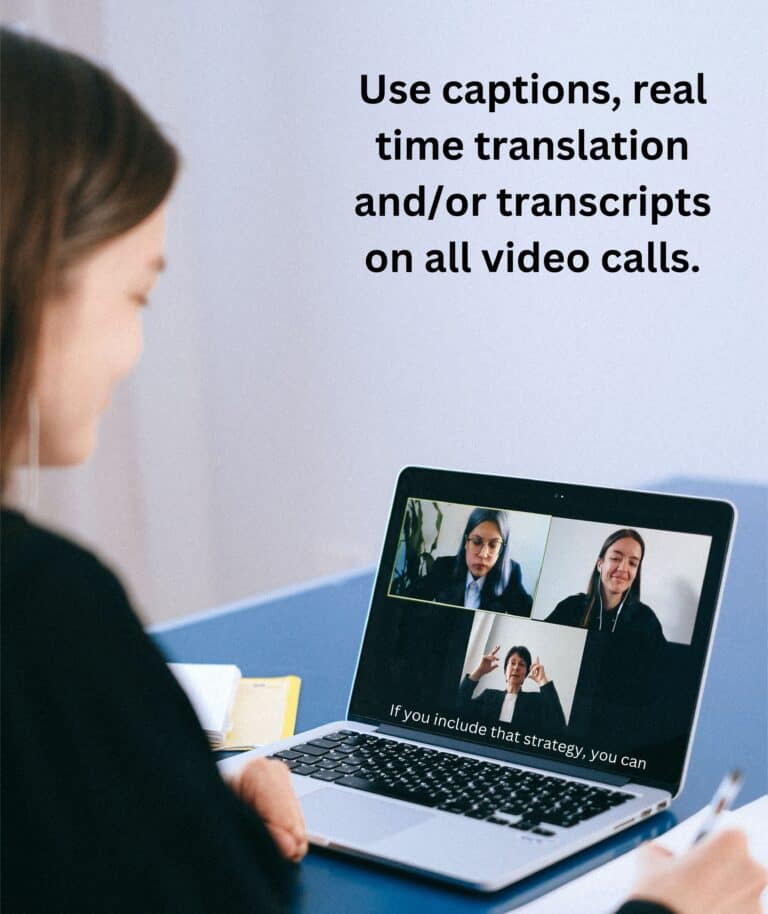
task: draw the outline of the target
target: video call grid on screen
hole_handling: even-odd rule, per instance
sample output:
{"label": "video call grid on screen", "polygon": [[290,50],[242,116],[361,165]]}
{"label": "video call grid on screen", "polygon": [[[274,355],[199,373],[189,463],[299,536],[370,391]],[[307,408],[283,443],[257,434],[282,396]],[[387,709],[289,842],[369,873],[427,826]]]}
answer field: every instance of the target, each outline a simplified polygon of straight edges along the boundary
{"label": "video call grid on screen", "polygon": [[[400,472],[348,708],[349,719],[434,733],[484,745],[490,754],[499,749],[549,762],[568,762],[677,792],[683,774],[735,518],[733,506],[722,501],[409,467]],[[641,599],[657,603],[664,627],[649,606],[644,620],[654,622],[660,654],[639,650],[635,635],[617,638],[603,630],[587,630],[577,617],[546,621],[561,602],[560,616],[571,606],[566,597],[583,597],[606,533],[626,527],[641,534],[647,545],[641,569]],[[517,595],[515,606],[465,607],[460,585],[446,601],[442,593],[413,593],[410,589],[428,574],[413,563],[413,550],[430,552],[441,581],[460,553],[468,517],[475,507],[499,505],[510,521],[510,557],[520,573],[506,577]],[[539,662],[557,688],[540,689],[527,678],[517,700],[520,711],[542,711],[518,727],[516,717],[491,729],[482,739],[477,731],[446,732],[446,720],[461,727],[471,719],[497,720],[504,684],[502,669],[509,637],[535,648],[531,663]],[[410,581],[403,579],[408,512],[429,504],[426,529],[420,526],[412,546]],[[554,722],[558,704],[564,743],[550,752],[538,737]],[[484,654],[499,645],[498,662],[474,683],[463,682]],[[485,529],[474,545],[487,557],[496,531]],[[559,702],[521,700],[524,693],[557,693]],[[615,758],[624,746],[636,757],[634,770]],[[498,742],[518,730],[526,742],[500,747]],[[405,708],[425,711],[425,718],[405,720]],[[435,502],[443,516],[436,545],[437,524]],[[526,543],[514,540],[523,530],[530,534]],[[582,754],[562,756],[564,745]],[[662,676],[664,669],[676,669],[675,677]],[[569,644],[568,637],[577,637],[584,646]],[[597,759],[591,757],[594,748],[604,750]],[[665,587],[675,599],[666,601]]]}
{"label": "video call grid on screen", "polygon": [[[391,597],[429,602],[440,605],[526,616],[533,620],[545,621],[565,599],[586,591],[602,546],[611,535],[624,528],[636,531],[644,542],[640,599],[654,610],[667,641],[691,644],[711,543],[709,536],[635,526],[619,522],[608,524],[514,510],[409,497],[404,511],[388,592]],[[499,581],[495,586],[503,592],[476,605],[465,605],[468,567],[461,565],[462,577],[456,578],[457,559],[463,551],[468,558],[473,546],[466,542],[468,520],[474,512],[497,513],[508,520],[508,535],[493,568],[503,561],[513,567],[512,579],[505,589]],[[409,573],[408,533],[423,545],[416,576]],[[510,597],[506,607],[504,594],[516,589],[517,602]]]}

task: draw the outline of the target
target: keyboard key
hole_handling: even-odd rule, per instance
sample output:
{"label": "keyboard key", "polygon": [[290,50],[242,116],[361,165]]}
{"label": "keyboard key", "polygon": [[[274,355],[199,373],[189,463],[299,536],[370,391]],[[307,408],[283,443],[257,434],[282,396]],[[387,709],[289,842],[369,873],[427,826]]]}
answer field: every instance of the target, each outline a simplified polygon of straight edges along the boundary
{"label": "keyboard key", "polygon": [[470,801],[465,800],[455,802],[449,801],[439,804],[437,808],[441,810],[458,814],[462,814],[471,806]]}
{"label": "keyboard key", "polygon": [[337,744],[334,749],[330,750],[328,754],[330,757],[347,756],[353,754],[355,748],[346,746],[342,744]]}
{"label": "keyboard key", "polygon": [[334,741],[327,740],[320,738],[309,742],[308,745],[324,749],[333,749],[336,745]]}
{"label": "keyboard key", "polygon": [[310,776],[316,779],[327,781],[335,781],[343,776],[339,772],[319,769],[313,772]]}
{"label": "keyboard key", "polygon": [[308,743],[293,747],[295,751],[308,755],[319,757],[325,755],[328,750],[324,748]]}

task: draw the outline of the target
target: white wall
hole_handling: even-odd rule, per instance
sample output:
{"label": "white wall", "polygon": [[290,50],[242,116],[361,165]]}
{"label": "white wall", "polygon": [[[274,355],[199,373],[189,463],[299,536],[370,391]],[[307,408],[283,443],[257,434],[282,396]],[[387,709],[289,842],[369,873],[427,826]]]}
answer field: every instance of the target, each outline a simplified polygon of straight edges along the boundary
{"label": "white wall", "polygon": [[[246,594],[375,560],[396,473],[406,462],[615,485],[644,483],[674,474],[766,479],[765,241],[766,181],[763,84],[766,11],[762,1],[639,4],[542,2],[468,4],[463,0],[432,0],[387,6],[359,0],[319,0],[313,3],[180,0],[58,4],[17,0],[11,13],[104,57],[181,144],[186,166],[173,203],[170,265],[147,316],[147,352],[140,370],[104,427],[104,447],[90,469],[52,480],[45,486],[41,514],[95,544],[122,569],[149,619],[179,615]],[[457,189],[632,190],[641,182],[666,190],[683,186],[712,194],[713,216],[652,229],[638,222],[525,220],[516,225],[492,216],[470,222],[362,221],[352,214],[356,192],[401,189],[439,180]],[[707,107],[623,110],[517,108],[495,114],[436,105],[398,110],[362,104],[358,92],[361,72],[431,80],[507,78],[536,71],[554,78],[613,79],[623,92],[634,78],[683,79],[705,69],[710,102]],[[481,244],[538,238],[547,244],[595,249],[666,237],[695,252],[703,271],[687,276],[609,277],[597,271],[580,276],[373,276],[361,267],[368,247],[432,247],[457,236]],[[498,134],[564,133],[579,124],[600,134],[616,129],[688,135],[693,156],[688,164],[383,163],[375,160],[372,138],[381,129],[467,136],[480,127]]]}

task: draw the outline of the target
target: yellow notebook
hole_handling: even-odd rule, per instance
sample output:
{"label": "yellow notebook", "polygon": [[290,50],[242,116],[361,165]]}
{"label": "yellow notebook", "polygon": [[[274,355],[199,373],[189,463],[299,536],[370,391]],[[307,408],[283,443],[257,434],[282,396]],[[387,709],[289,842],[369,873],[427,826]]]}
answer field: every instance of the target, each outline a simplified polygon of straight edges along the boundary
{"label": "yellow notebook", "polygon": [[294,733],[301,679],[293,675],[279,677],[257,678],[241,678],[232,711],[232,726],[219,748],[227,750],[250,749],[290,736]]}

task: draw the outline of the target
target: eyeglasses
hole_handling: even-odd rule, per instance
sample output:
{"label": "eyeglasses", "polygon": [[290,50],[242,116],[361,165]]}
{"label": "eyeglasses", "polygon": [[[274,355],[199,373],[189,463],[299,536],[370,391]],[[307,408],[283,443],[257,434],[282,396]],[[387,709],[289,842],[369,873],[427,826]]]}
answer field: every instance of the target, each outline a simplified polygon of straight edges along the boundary
{"label": "eyeglasses", "polygon": [[503,540],[499,538],[495,538],[486,542],[482,537],[475,535],[470,535],[466,537],[466,541],[472,548],[475,552],[481,552],[483,548],[487,548],[490,554],[494,555],[498,554],[504,544]]}

